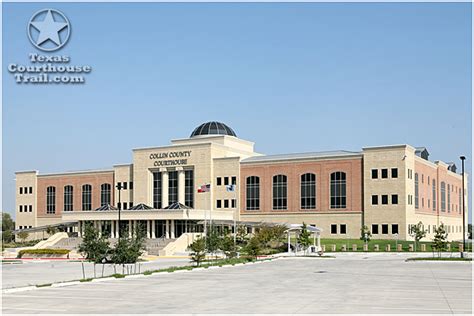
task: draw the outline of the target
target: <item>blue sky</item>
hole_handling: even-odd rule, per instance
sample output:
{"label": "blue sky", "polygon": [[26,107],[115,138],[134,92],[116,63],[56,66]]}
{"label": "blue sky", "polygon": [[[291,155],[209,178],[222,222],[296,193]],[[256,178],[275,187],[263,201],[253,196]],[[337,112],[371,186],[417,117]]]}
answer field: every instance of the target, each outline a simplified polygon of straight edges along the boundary
{"label": "blue sky", "polygon": [[[268,154],[342,149],[359,150],[364,146],[405,143],[429,148],[432,160],[457,161],[460,154],[471,157],[471,3],[345,3],[259,4],[73,3],[3,3],[3,210],[14,213],[14,171],[36,169],[43,173],[69,170],[107,168],[114,164],[131,162],[131,148],[167,144],[171,138],[188,137],[194,127],[205,121],[220,120],[233,127],[239,137],[255,141],[257,151]],[[63,12],[71,22],[72,31],[70,41],[57,54],[70,56],[72,65],[91,65],[94,69],[83,86],[38,86],[18,85],[6,70],[8,63],[28,64],[28,53],[38,52],[26,37],[26,25],[33,13],[44,8],[54,8]]]}

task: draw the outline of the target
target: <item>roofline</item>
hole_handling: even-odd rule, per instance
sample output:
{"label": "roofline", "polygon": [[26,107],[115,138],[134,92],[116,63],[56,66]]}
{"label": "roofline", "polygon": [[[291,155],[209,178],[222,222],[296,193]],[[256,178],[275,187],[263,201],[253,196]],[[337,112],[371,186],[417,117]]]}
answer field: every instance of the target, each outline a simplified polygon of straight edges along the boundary
{"label": "roofline", "polygon": [[191,147],[196,147],[204,145],[209,145],[209,146],[214,143],[211,142],[202,142],[204,143],[192,144],[184,144],[172,145],[174,144],[163,146],[158,146],[148,147],[136,148],[132,149],[132,152],[139,151],[149,150],[156,149],[163,149],[181,147],[188,147],[193,146]]}
{"label": "roofline", "polygon": [[123,164],[114,164],[113,167],[117,167],[128,166],[133,166],[133,163],[125,163]]}
{"label": "roofline", "polygon": [[114,173],[114,170],[112,169],[96,169],[94,170],[86,170],[74,171],[70,171],[55,173],[39,174],[38,177],[45,177],[53,176],[70,175],[81,174],[100,173]]}
{"label": "roofline", "polygon": [[388,149],[405,148],[409,148],[415,150],[416,150],[416,148],[408,144],[392,144],[394,145],[389,145],[371,146],[363,147],[362,150],[371,150],[384,149]]}
{"label": "roofline", "polygon": [[14,173],[16,174],[20,174],[33,173],[38,174],[39,171],[37,170],[26,170],[24,171],[18,171]]}
{"label": "roofline", "polygon": [[[302,161],[323,160],[327,160],[336,159],[340,160],[352,158],[358,158],[363,159],[363,153],[359,153],[353,152],[355,153],[351,153],[340,155],[332,155],[321,157],[292,157],[280,158],[276,157],[271,159],[271,156],[255,156],[258,157],[269,157],[268,159],[253,161],[244,161],[255,157],[252,157],[241,160],[240,164],[262,164],[270,162],[274,162],[297,161]],[[299,154],[305,154],[304,152]]]}

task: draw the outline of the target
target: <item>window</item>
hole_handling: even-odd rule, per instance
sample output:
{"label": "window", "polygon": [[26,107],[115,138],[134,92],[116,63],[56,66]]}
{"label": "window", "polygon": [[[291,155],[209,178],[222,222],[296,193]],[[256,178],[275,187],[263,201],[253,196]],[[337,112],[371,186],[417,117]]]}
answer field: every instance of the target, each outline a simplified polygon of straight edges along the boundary
{"label": "window", "polygon": [[20,187],[19,190],[19,194],[23,194],[23,187]]}
{"label": "window", "polygon": [[259,191],[259,177],[257,176],[251,176],[246,178],[246,210],[259,210],[259,204],[260,198]]}
{"label": "window", "polygon": [[461,212],[462,200],[462,196],[460,192],[459,194],[459,199],[458,204],[459,202],[459,208],[458,209],[460,214]]}
{"label": "window", "polygon": [[127,187],[128,183],[127,182],[123,182],[122,186],[123,190],[127,190]]}
{"label": "window", "polygon": [[232,176],[231,183],[232,185],[236,185],[237,183],[237,177],[236,176]]}
{"label": "window", "polygon": [[391,198],[392,200],[392,204],[398,204],[398,195],[396,194],[392,194]]}
{"label": "window", "polygon": [[32,205],[29,205],[28,210],[29,208],[29,212],[32,212]]}
{"label": "window", "polygon": [[412,196],[410,195],[408,195],[408,205],[412,205]]}
{"label": "window", "polygon": [[427,206],[429,210],[430,207],[430,199],[427,200]]}
{"label": "window", "polygon": [[[101,184],[101,206],[104,206],[111,203],[111,185],[108,183],[103,183],[105,184]],[[126,182],[123,183],[126,184]]]}
{"label": "window", "polygon": [[316,175],[312,173],[307,173],[302,175],[301,176],[301,186],[300,184],[301,192],[301,209],[316,209]]}
{"label": "window", "polygon": [[90,184],[86,184],[82,186],[82,210],[89,211],[92,209],[92,187]]}
{"label": "window", "polygon": [[56,188],[53,186],[49,186],[48,188],[47,186],[46,203],[46,208],[47,214],[55,214],[55,207],[56,197],[55,192],[56,194]]}
{"label": "window", "polygon": [[216,185],[218,186],[222,185],[222,178],[221,177],[217,177],[216,181]]}
{"label": "window", "polygon": [[169,177],[168,182],[168,195],[169,205],[173,203],[178,202],[178,172],[176,171],[172,171],[168,172]]}
{"label": "window", "polygon": [[407,176],[408,174],[408,179],[412,179],[412,170],[410,169],[408,169]]}
{"label": "window", "polygon": [[64,211],[73,211],[73,186],[71,185],[66,185],[64,188]]}
{"label": "window", "polygon": [[232,208],[236,208],[236,199],[232,199],[231,206]]}
{"label": "window", "polygon": [[424,176],[425,175],[421,174],[421,183],[424,183]]}
{"label": "window", "polygon": [[122,208],[123,210],[127,210],[127,203],[125,202],[122,203]]}
{"label": "window", "polygon": [[398,178],[398,168],[392,168],[391,171],[391,177],[394,178]]}
{"label": "window", "polygon": [[276,210],[283,210],[287,209],[287,176],[283,175],[277,175],[273,176],[273,209]]}
{"label": "window", "polygon": [[452,211],[451,210],[451,193],[450,186],[448,183],[447,188],[447,204],[448,212]]}
{"label": "window", "polygon": [[398,234],[399,232],[398,228],[398,224],[392,224],[392,234]]}
{"label": "window", "polygon": [[378,177],[378,169],[372,169],[371,172],[372,179],[377,179]]}
{"label": "window", "polygon": [[341,224],[340,227],[340,234],[346,234],[346,224]]}
{"label": "window", "polygon": [[381,178],[385,179],[388,178],[388,169],[381,169]]}
{"label": "window", "polygon": [[23,205],[20,205],[19,208],[19,212],[23,212]]}
{"label": "window", "polygon": [[421,207],[424,208],[424,198],[421,198]]}
{"label": "window", "polygon": [[372,205],[378,205],[378,195],[372,195]]}
{"label": "window", "polygon": [[218,209],[222,208],[222,200],[216,200],[216,208],[220,208]]}
{"label": "window", "polygon": [[428,176],[427,180],[427,184],[430,185],[430,176]]}
{"label": "window", "polygon": [[331,234],[337,234],[337,225],[335,224],[331,224]]}
{"label": "window", "polygon": [[193,170],[185,170],[185,205],[189,207],[194,208],[194,174]]}
{"label": "window", "polygon": [[224,200],[224,208],[229,208],[229,200],[225,199],[227,200]]}
{"label": "window", "polygon": [[153,172],[153,208],[156,209],[161,209],[163,208],[162,201],[162,173],[160,172]]}
{"label": "window", "polygon": [[441,182],[441,211],[444,212],[446,211],[446,186],[445,182]]}
{"label": "window", "polygon": [[382,224],[382,234],[388,234],[388,224]]}
{"label": "window", "polygon": [[229,177],[224,177],[224,185],[227,185],[225,186],[229,185]]}
{"label": "window", "polygon": [[387,205],[388,203],[388,195],[382,195],[381,198],[381,204],[383,205]]}
{"label": "window", "polygon": [[372,234],[379,234],[379,228],[378,224],[372,224]]}
{"label": "window", "polygon": [[418,184],[419,186],[418,179],[418,173],[415,173],[414,187],[415,193],[415,208],[418,209],[419,207],[419,189]]}
{"label": "window", "polygon": [[433,201],[432,206],[433,211],[436,211],[436,199],[437,197],[436,182],[433,178],[432,185],[432,197]]}
{"label": "window", "polygon": [[128,205],[129,203],[129,209],[133,207],[133,202],[129,202]]}
{"label": "window", "polygon": [[133,181],[129,182],[129,189],[132,190],[133,190],[133,182],[131,182]]}
{"label": "window", "polygon": [[33,187],[29,187],[29,194],[32,194],[33,192]]}
{"label": "window", "polygon": [[337,171],[337,172],[331,173],[330,196],[331,208],[346,208],[346,173]]}

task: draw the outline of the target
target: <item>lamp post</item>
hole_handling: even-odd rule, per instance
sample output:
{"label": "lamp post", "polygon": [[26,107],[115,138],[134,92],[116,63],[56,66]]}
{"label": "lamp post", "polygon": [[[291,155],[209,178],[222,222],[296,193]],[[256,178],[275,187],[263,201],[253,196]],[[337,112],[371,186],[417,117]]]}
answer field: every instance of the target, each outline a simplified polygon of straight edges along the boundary
{"label": "lamp post", "polygon": [[463,235],[463,250],[461,253],[461,258],[465,257],[464,256],[464,252],[466,248],[465,239],[465,194],[464,189],[465,185],[464,174],[465,173],[464,168],[464,162],[466,158],[465,156],[460,156],[460,157],[462,164],[462,209],[463,223],[463,227],[462,231]]}
{"label": "lamp post", "polygon": [[120,232],[121,214],[121,195],[122,183],[120,182],[118,182],[116,186],[116,187],[118,191],[118,225],[117,230],[119,240],[120,238]]}

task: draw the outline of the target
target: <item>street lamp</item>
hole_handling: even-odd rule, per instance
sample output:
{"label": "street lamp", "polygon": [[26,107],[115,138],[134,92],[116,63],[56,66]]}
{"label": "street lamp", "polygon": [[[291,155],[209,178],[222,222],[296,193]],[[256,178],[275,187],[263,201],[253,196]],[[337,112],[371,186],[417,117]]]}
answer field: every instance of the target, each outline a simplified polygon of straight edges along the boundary
{"label": "street lamp", "polygon": [[120,232],[121,214],[121,197],[122,183],[120,182],[118,182],[116,186],[116,187],[118,191],[118,228],[117,226],[118,237],[120,240]]}
{"label": "street lamp", "polygon": [[461,252],[461,258],[465,257],[464,256],[464,252],[466,248],[465,239],[465,194],[464,189],[465,185],[464,174],[465,173],[464,168],[464,162],[466,158],[465,156],[460,156],[460,158],[462,162],[462,206],[463,226],[463,230],[462,228],[463,236],[463,252]]}

